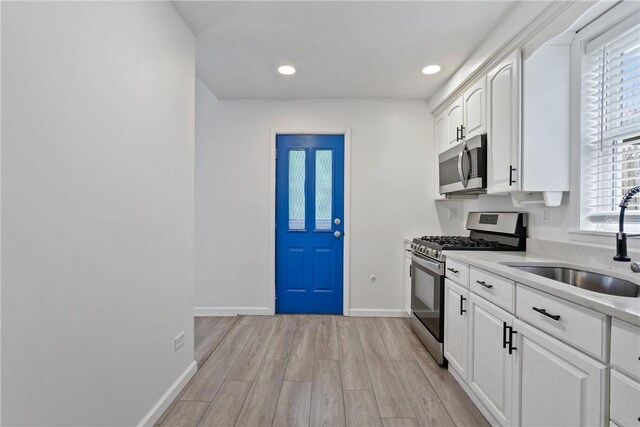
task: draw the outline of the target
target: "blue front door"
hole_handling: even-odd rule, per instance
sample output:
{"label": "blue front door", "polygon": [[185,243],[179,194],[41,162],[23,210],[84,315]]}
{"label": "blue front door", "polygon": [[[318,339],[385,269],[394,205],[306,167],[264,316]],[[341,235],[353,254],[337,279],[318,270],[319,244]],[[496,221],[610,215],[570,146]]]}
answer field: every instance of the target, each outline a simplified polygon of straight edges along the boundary
{"label": "blue front door", "polygon": [[278,135],[276,141],[277,154],[276,167],[276,313],[326,313],[341,314],[343,310],[343,246],[344,176],[344,135]]}

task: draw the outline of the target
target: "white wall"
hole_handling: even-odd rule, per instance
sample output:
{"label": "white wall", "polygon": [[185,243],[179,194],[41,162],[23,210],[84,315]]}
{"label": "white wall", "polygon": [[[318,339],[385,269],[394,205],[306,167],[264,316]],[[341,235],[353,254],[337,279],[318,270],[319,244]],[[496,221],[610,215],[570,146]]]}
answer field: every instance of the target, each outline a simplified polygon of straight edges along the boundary
{"label": "white wall", "polygon": [[[137,425],[171,384],[193,363],[193,195],[194,37],[169,3],[159,2],[2,2],[2,204],[2,425]],[[172,339],[182,331],[187,332],[184,347],[175,353]]]}
{"label": "white wall", "polygon": [[[403,238],[441,231],[435,205],[430,196],[431,180],[433,124],[426,101],[367,100],[235,101],[217,101],[204,85],[198,83],[196,93],[196,307],[251,307],[266,310],[270,306],[269,295],[273,280],[269,275],[272,260],[269,256],[269,236],[275,229],[269,222],[270,198],[269,172],[271,131],[284,129],[313,130],[350,128],[352,140],[351,189],[351,309],[403,310]],[[378,277],[374,284],[369,281],[371,273]]]}

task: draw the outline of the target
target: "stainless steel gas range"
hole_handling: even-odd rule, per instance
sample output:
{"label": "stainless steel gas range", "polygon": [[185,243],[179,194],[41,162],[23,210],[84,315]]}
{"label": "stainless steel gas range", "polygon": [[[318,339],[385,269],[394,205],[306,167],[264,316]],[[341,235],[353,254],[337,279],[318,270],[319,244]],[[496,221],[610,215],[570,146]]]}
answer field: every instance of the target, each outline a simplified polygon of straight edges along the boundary
{"label": "stainless steel gas range", "polygon": [[470,212],[467,218],[466,227],[470,232],[469,236],[425,236],[413,239],[411,246],[411,308],[412,312],[411,323],[414,331],[439,364],[446,364],[443,352],[444,324],[444,305],[445,254],[447,250],[526,251],[526,214],[519,212]]}

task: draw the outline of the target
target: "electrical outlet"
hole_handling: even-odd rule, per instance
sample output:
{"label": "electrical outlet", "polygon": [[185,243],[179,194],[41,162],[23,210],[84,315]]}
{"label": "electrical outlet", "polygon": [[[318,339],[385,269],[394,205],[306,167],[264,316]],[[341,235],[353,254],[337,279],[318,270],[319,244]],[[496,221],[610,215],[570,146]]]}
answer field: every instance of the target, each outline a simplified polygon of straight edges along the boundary
{"label": "electrical outlet", "polygon": [[453,220],[457,218],[457,208],[455,207],[450,207],[449,210],[449,219]]}
{"label": "electrical outlet", "polygon": [[549,224],[550,222],[550,208],[548,207],[543,207],[542,210],[542,224]]}
{"label": "electrical outlet", "polygon": [[184,342],[184,336],[185,336],[184,332],[181,332],[179,335],[174,338],[174,351],[176,351],[180,349],[183,346]]}

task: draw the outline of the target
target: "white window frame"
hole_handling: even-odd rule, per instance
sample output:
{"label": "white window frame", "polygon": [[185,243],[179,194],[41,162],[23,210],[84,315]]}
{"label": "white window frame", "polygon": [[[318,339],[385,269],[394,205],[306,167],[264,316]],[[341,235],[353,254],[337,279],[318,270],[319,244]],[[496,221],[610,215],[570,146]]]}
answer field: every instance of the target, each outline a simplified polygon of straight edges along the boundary
{"label": "white window frame", "polygon": [[[582,186],[582,89],[582,70],[583,57],[587,44],[618,25],[629,18],[638,16],[638,7],[634,2],[624,1],[613,8],[578,32],[573,40],[571,48],[571,132],[572,136],[571,159],[571,175],[570,214],[572,221],[572,234],[588,234],[609,236],[617,231],[617,222],[607,225],[589,221],[585,214]],[[640,232],[640,222],[634,222],[634,218],[627,212],[625,224],[625,232]]]}

